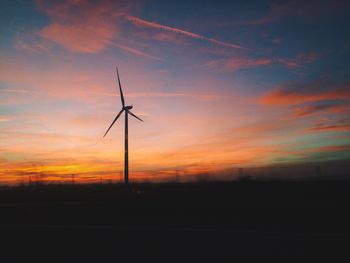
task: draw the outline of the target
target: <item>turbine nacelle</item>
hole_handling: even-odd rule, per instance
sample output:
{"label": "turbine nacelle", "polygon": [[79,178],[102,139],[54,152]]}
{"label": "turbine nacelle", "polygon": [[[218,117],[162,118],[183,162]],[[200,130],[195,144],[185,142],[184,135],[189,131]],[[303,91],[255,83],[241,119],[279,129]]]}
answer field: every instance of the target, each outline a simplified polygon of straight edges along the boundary
{"label": "turbine nacelle", "polygon": [[132,104],[131,106],[127,106],[123,107],[123,110],[129,110],[133,108]]}

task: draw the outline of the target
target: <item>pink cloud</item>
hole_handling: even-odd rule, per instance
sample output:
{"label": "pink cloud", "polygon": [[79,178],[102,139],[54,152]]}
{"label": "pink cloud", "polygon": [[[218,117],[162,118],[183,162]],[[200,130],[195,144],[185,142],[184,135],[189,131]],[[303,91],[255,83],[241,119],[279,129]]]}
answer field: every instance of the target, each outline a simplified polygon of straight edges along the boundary
{"label": "pink cloud", "polygon": [[296,59],[301,62],[306,63],[312,63],[316,61],[320,56],[320,54],[315,52],[310,52],[312,53],[301,53],[297,55]]}
{"label": "pink cloud", "polygon": [[287,68],[292,69],[303,67],[303,66],[296,61],[292,59],[282,58],[278,58],[277,61],[278,62],[280,63]]}
{"label": "pink cloud", "polygon": [[310,52],[312,53],[301,53],[296,56],[297,57],[291,58],[280,58],[276,59],[277,61],[286,67],[290,69],[301,68],[305,67],[306,64],[310,64],[316,61],[320,56],[320,54],[315,52]]}
{"label": "pink cloud", "polygon": [[[72,52],[85,53],[97,53],[102,51],[108,46],[114,46],[130,53],[149,59],[162,60],[158,57],[125,44],[120,43],[125,33],[120,25],[125,19],[137,27],[161,30],[161,33],[153,35],[151,39],[175,43],[182,43],[174,34],[202,40],[221,46],[238,49],[246,49],[245,47],[221,41],[177,28],[163,25],[157,23],[144,20],[134,16],[128,15],[128,9],[120,4],[107,1],[98,2],[86,1],[68,1],[52,3],[39,0],[37,2],[39,9],[47,15],[51,19],[51,23],[40,30],[37,34],[43,39],[55,43]],[[18,43],[18,48],[38,53],[43,51],[41,46],[37,46],[36,44]]]}
{"label": "pink cloud", "polygon": [[49,16],[52,21],[52,23],[42,29],[38,34],[42,37],[56,43],[73,52],[90,53],[95,53],[100,51],[106,47],[111,41],[114,35],[118,30],[115,23],[113,22],[114,18],[111,14],[111,4],[105,1],[97,4],[85,1],[68,1],[54,4],[43,1],[37,1],[39,9]]}
{"label": "pink cloud", "polygon": [[273,44],[281,44],[282,42],[282,38],[273,38],[272,41]]}
{"label": "pink cloud", "polygon": [[47,39],[57,43],[69,50],[74,52],[89,53],[95,53],[100,51],[105,48],[105,47],[112,38],[113,36],[113,29],[106,27],[99,27],[93,24],[88,24],[64,25],[56,23],[53,23],[48,26],[44,27],[39,33],[39,35]]}
{"label": "pink cloud", "polygon": [[2,90],[1,91],[1,92],[16,93],[24,94],[29,93],[36,93],[36,92],[24,89],[4,89]]}
{"label": "pink cloud", "polygon": [[[114,40],[122,33],[119,24],[120,20],[126,11],[124,7],[113,4],[108,1],[104,1],[96,3],[89,1],[75,1],[69,1],[54,4],[42,1],[38,1],[39,9],[49,16],[53,22],[41,30],[37,34],[45,39],[53,42],[72,52],[85,53],[96,53],[101,51],[107,46],[111,45],[133,54],[146,58],[158,60],[161,59],[138,49],[118,43]],[[22,49],[30,49],[35,50],[33,46],[21,44]]]}
{"label": "pink cloud", "polygon": [[151,32],[149,31],[142,30],[143,28],[140,30],[134,30],[130,32],[132,36],[139,39],[140,38],[144,40],[148,40],[161,42],[169,44],[183,45],[187,44],[185,39],[177,34],[161,31],[155,31],[155,30]]}
{"label": "pink cloud", "polygon": [[0,122],[6,122],[11,121],[11,118],[7,116],[0,116]]}
{"label": "pink cloud", "polygon": [[217,68],[232,71],[238,70],[244,68],[251,68],[255,67],[266,66],[272,64],[272,60],[267,58],[254,59],[244,58],[229,58],[231,59],[223,60],[216,60],[206,63],[206,66],[210,68]]}
{"label": "pink cloud", "polygon": [[159,33],[155,35],[154,38],[155,39],[160,41],[164,41],[173,42],[177,40],[176,36],[174,35],[163,33]]}

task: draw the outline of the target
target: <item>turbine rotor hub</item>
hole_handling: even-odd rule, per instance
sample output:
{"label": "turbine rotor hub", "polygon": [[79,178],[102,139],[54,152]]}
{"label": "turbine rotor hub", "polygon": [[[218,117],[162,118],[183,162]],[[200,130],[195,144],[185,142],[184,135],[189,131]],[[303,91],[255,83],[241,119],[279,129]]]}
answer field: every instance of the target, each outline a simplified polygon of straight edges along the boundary
{"label": "turbine rotor hub", "polygon": [[124,108],[125,110],[129,110],[133,108],[133,106],[125,106]]}

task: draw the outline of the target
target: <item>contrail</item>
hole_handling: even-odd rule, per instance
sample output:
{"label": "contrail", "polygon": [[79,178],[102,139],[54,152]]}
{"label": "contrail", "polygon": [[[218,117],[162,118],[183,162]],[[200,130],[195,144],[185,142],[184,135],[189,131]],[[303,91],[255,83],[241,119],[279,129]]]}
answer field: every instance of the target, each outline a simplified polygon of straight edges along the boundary
{"label": "contrail", "polygon": [[162,59],[148,54],[139,50],[129,47],[128,47],[124,45],[113,43],[111,44],[121,49],[134,54],[147,58],[157,60],[162,61]]}
{"label": "contrail", "polygon": [[133,16],[128,15],[127,14],[126,19],[135,25],[141,27],[145,27],[157,29],[175,33],[180,34],[196,39],[204,40],[215,44],[227,47],[239,49],[243,49],[250,50],[247,48],[242,46],[229,43],[220,41],[215,39],[206,37],[198,34],[187,31],[173,27],[168,26],[159,24],[154,22],[147,21]]}

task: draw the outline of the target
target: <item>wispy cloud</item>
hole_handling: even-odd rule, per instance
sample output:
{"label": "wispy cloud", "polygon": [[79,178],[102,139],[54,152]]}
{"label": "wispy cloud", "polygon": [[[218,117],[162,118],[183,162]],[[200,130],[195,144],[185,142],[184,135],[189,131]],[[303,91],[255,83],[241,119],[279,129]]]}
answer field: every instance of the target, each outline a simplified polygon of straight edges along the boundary
{"label": "wispy cloud", "polygon": [[296,56],[297,57],[291,58],[277,58],[276,61],[280,63],[284,66],[290,69],[303,68],[307,67],[304,65],[309,64],[310,64],[316,61],[320,56],[320,54],[315,52],[310,52],[312,53],[301,53]]}
{"label": "wispy cloud", "polygon": [[270,136],[276,136],[276,134],[287,131],[289,131],[289,132],[294,129],[297,129],[296,124],[296,120],[288,117],[283,117],[285,118],[279,118],[268,120],[261,122],[255,123],[241,127],[238,128],[234,130],[236,132],[242,135],[239,136],[243,136],[248,138],[248,140],[252,140],[254,138],[251,138],[257,134],[258,134],[263,137]]}
{"label": "wispy cloud", "polygon": [[319,105],[309,105],[301,107],[296,107],[298,108],[293,109],[293,116],[296,117],[304,117],[313,115],[319,113],[324,112],[341,113],[346,111],[346,110],[350,108],[343,105],[326,104],[323,104]]}
{"label": "wispy cloud", "polygon": [[215,68],[222,69],[230,71],[235,71],[244,68],[250,68],[257,67],[266,66],[274,64],[281,64],[285,67],[289,69],[295,69],[306,68],[306,64],[314,63],[320,56],[320,54],[313,52],[311,53],[301,53],[297,55],[293,58],[273,58],[263,57],[259,58],[237,57],[232,57],[225,59],[212,60],[206,63],[205,66],[211,68]]}
{"label": "wispy cloud", "polygon": [[350,124],[341,124],[337,125],[320,125],[312,127],[307,129],[307,131],[314,132],[327,132],[331,131],[344,132],[349,132],[350,130]]}
{"label": "wispy cloud", "polygon": [[313,149],[314,152],[319,152],[323,153],[332,152],[349,151],[350,149],[350,145],[333,145],[335,146],[330,146],[318,147]]}
{"label": "wispy cloud", "polygon": [[5,116],[0,116],[0,122],[7,122],[11,120],[11,119]]}
{"label": "wispy cloud", "polygon": [[230,59],[214,60],[210,61],[205,64],[206,67],[211,68],[215,68],[222,69],[230,71],[234,71],[245,68],[251,68],[265,66],[272,64],[272,60],[268,58],[259,58],[255,59],[247,58],[228,58]]}
{"label": "wispy cloud", "polygon": [[264,105],[274,105],[278,106],[299,104],[309,102],[313,102],[327,100],[350,100],[350,93],[349,84],[333,87],[332,89],[324,90],[321,89],[325,84],[319,81],[305,84],[289,84],[268,92],[262,96],[259,100],[260,103]]}
{"label": "wispy cloud", "polygon": [[249,49],[245,47],[244,47],[240,45],[230,43],[217,40],[213,38],[209,38],[192,32],[187,31],[177,28],[159,24],[154,22],[148,21],[138,18],[134,16],[126,15],[126,19],[136,26],[161,30],[186,36],[195,39],[203,40],[212,43],[222,46],[231,48],[242,49]]}
{"label": "wispy cloud", "polygon": [[48,48],[42,43],[34,42],[36,43],[29,43],[31,44],[21,41],[23,40],[17,40],[15,44],[15,48],[32,52],[39,54],[41,54],[45,52],[48,52]]}
{"label": "wispy cloud", "polygon": [[0,92],[15,93],[23,94],[32,93],[38,93],[36,92],[31,90],[21,89],[0,89]]}
{"label": "wispy cloud", "polygon": [[273,38],[271,41],[272,43],[278,45],[282,43],[283,41],[283,39],[281,38],[275,37],[277,38]]}

